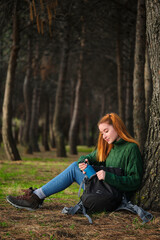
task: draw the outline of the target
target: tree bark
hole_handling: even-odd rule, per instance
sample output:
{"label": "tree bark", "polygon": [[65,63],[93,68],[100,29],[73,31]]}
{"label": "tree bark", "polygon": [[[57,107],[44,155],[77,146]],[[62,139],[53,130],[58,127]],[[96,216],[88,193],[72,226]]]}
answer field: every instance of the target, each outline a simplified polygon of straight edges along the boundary
{"label": "tree bark", "polygon": [[138,0],[137,12],[136,33],[135,55],[135,57],[134,76],[133,85],[133,116],[134,132],[134,136],[138,142],[139,142],[141,151],[143,151],[145,141],[146,137],[145,113],[145,103],[144,82],[144,72],[145,52],[145,0]]}
{"label": "tree bark", "polygon": [[25,107],[25,121],[23,135],[23,142],[24,144],[27,148],[27,152],[32,153],[32,152],[29,146],[29,134],[30,130],[31,116],[32,96],[31,81],[32,62],[32,58],[31,41],[30,37],[29,35],[28,44],[28,59],[26,75],[24,81],[23,87],[23,91]]}
{"label": "tree bark", "polygon": [[125,124],[127,128],[132,137],[134,135],[133,130],[133,76],[134,60],[133,62],[134,55],[134,51],[135,39],[133,34],[131,34],[131,38],[129,44],[129,48],[128,61],[127,77],[126,82],[126,96],[125,113]]}
{"label": "tree bark", "polygon": [[148,49],[146,45],[145,60],[145,69],[144,73],[145,87],[145,114],[146,124],[148,127],[149,119],[149,107],[151,103],[152,93],[152,81],[150,69],[149,58],[148,53]]}
{"label": "tree bark", "polygon": [[130,80],[132,80],[132,78],[128,78],[126,84],[126,101],[125,116],[125,124],[127,128],[127,129],[132,136],[133,136],[133,89],[132,84],[134,83]]}
{"label": "tree bark", "polygon": [[53,131],[53,117],[54,113],[53,115],[54,111],[54,104],[53,100],[51,101],[50,99],[49,104],[49,132],[50,144],[52,148],[53,148],[57,147],[55,145],[55,139]]}
{"label": "tree bark", "polygon": [[105,90],[104,90],[101,96],[101,114],[99,115],[104,116],[106,113],[106,96],[107,94]]}
{"label": "tree bark", "polygon": [[59,71],[58,85],[57,87],[55,103],[55,109],[53,121],[53,131],[55,139],[56,147],[56,152],[58,157],[66,157],[66,153],[65,146],[64,136],[62,128],[62,115],[64,103],[64,98],[65,86],[67,71],[68,58],[69,46],[69,32],[68,21],[67,21],[63,24],[65,24],[64,29],[64,35],[62,51],[60,68]]}
{"label": "tree bark", "polygon": [[32,110],[30,127],[29,138],[29,145],[32,151],[39,152],[40,150],[38,143],[38,129],[39,111],[40,105],[41,87],[41,81],[39,73],[40,66],[39,65],[39,47],[37,42],[36,49],[35,58],[33,64],[33,74],[34,86],[32,100]]}
{"label": "tree bark", "polygon": [[8,159],[13,161],[16,160],[21,160],[19,153],[13,138],[12,129],[12,101],[13,91],[15,76],[16,67],[17,63],[17,59],[19,48],[19,31],[18,18],[17,11],[18,1],[16,1],[15,4],[13,18],[13,43],[9,60],[8,68],[7,73],[5,89],[3,105],[2,129],[2,134],[5,151],[8,158]]}
{"label": "tree bark", "polygon": [[[86,138],[86,143],[89,148],[92,144],[92,124],[91,126],[92,121],[91,108],[91,96],[89,92],[86,97],[86,109],[84,117],[85,118]],[[104,100],[105,101],[106,100],[105,94],[103,94],[102,101]],[[105,114],[104,112],[102,116]],[[103,106],[102,109],[104,110]],[[104,102],[104,106],[105,104],[105,102]]]}
{"label": "tree bark", "polygon": [[1,115],[0,117],[0,145],[1,147],[2,139],[2,124]]}
{"label": "tree bark", "polygon": [[81,33],[80,50],[80,54],[78,67],[77,74],[77,82],[75,94],[75,101],[73,110],[73,114],[69,131],[69,139],[70,153],[73,154],[77,154],[77,146],[78,132],[78,128],[80,117],[81,98],[82,94],[82,80],[83,82],[82,73],[83,60],[84,48],[84,34],[85,30],[84,27],[84,21],[82,16],[81,18],[81,29],[82,27]]}
{"label": "tree bark", "polygon": [[151,72],[153,83],[153,93],[150,110],[150,114],[149,125],[146,144],[144,153],[145,167],[144,165],[145,172],[142,187],[138,196],[138,204],[147,209],[151,209],[155,211],[160,211],[160,195],[159,191],[160,187],[160,82],[159,78],[160,74],[159,70],[160,68],[159,56],[160,50],[160,37],[159,30],[160,20],[159,16],[160,10],[160,2],[157,0],[153,1],[147,0],[146,3],[146,17],[147,41],[149,53]]}
{"label": "tree bark", "polygon": [[44,121],[43,132],[43,143],[45,151],[49,151],[49,149],[50,151],[48,142],[49,132],[49,99],[47,95],[47,92],[45,95],[45,114],[44,119],[45,117]]}
{"label": "tree bark", "polygon": [[41,87],[38,82],[36,85],[33,90],[32,105],[32,111],[31,122],[29,136],[29,144],[31,151],[39,152],[40,150],[38,143],[38,127],[39,113],[40,97],[41,91]]}
{"label": "tree bark", "polygon": [[117,11],[118,16],[117,28],[117,39],[116,43],[117,43],[116,49],[117,61],[117,83],[118,101],[118,110],[119,116],[124,120],[122,121],[126,120],[123,118],[125,117],[124,106],[123,89],[123,67],[122,50],[122,39],[121,22],[121,13],[120,8],[118,12]]}

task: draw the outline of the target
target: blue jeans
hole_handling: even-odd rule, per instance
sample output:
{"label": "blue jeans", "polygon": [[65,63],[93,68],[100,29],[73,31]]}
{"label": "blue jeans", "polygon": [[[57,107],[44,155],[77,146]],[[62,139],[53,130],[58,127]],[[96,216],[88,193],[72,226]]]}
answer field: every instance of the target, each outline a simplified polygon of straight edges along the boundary
{"label": "blue jeans", "polygon": [[[73,162],[72,164],[61,173],[46,184],[41,188],[46,197],[47,197],[53,194],[61,191],[65,189],[70,186],[73,182],[77,182],[80,185],[85,175],[81,172],[78,166],[77,162]],[[83,186],[82,187],[83,189]]]}

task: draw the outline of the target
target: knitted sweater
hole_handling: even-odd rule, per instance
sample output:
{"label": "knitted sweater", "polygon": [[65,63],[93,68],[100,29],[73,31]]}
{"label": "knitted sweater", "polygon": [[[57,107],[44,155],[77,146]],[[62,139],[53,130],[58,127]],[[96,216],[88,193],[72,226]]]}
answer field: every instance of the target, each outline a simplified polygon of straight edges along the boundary
{"label": "knitted sweater", "polygon": [[120,190],[124,192],[131,192],[129,193],[136,191],[139,187],[141,183],[143,172],[143,165],[142,161],[141,154],[137,145],[137,144],[124,141],[125,140],[121,139],[118,141],[113,143],[114,147],[111,150],[108,156],[105,161],[106,162],[98,162],[97,159],[97,150],[96,150],[89,154],[85,156],[81,156],[78,160],[78,163],[82,162],[86,159],[90,160],[89,161],[89,164],[94,165],[103,165],[107,167],[115,167],[122,168],[124,172],[124,176],[118,176],[112,173],[108,172],[106,172],[105,179],[106,182]]}

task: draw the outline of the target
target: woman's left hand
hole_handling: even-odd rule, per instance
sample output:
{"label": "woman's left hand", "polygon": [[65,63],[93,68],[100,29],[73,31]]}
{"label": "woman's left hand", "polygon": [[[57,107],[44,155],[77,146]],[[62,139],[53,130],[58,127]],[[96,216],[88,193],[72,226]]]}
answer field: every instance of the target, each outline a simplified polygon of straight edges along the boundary
{"label": "woman's left hand", "polygon": [[101,170],[97,172],[96,173],[99,180],[104,180],[105,178],[105,174],[107,173],[103,170]]}

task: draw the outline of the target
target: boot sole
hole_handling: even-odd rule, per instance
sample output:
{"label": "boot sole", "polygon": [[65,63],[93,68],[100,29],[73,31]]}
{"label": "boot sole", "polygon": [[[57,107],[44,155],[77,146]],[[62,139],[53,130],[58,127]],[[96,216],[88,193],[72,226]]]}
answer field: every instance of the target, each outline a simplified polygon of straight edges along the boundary
{"label": "boot sole", "polygon": [[7,202],[8,202],[13,206],[20,209],[25,209],[30,211],[34,211],[38,209],[35,209],[27,207],[20,206],[13,203],[6,197]]}

